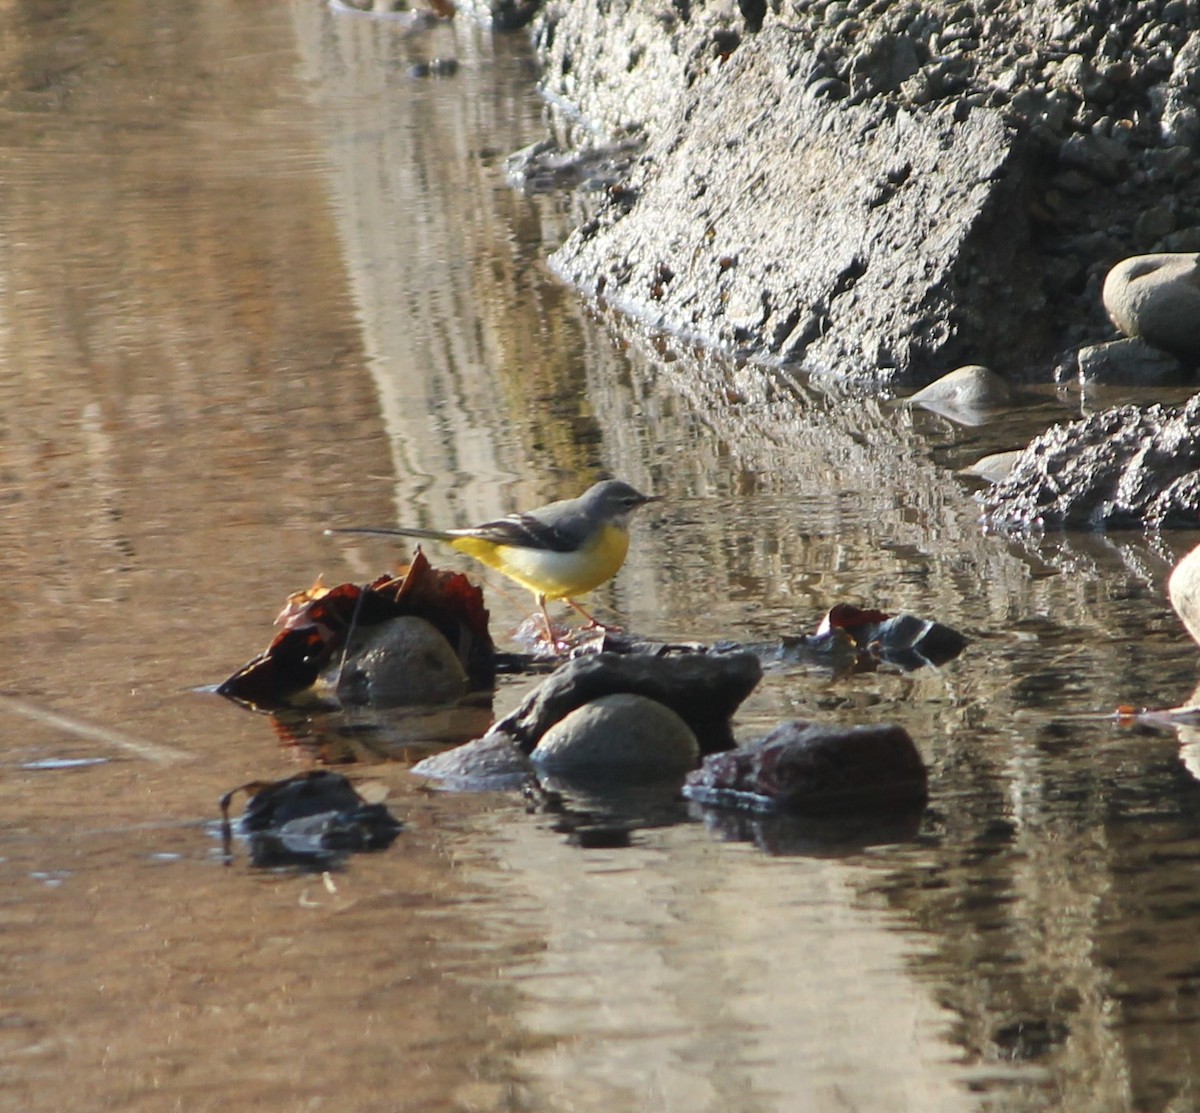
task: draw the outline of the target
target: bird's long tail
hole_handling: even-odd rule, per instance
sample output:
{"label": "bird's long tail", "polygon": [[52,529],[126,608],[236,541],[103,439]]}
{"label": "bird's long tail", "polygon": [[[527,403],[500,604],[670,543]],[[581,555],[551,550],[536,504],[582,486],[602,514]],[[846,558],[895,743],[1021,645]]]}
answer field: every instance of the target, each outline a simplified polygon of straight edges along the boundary
{"label": "bird's long tail", "polygon": [[325,535],[346,534],[357,534],[410,537],[424,539],[444,541],[453,541],[457,539],[456,535],[448,532],[408,527],[391,528],[375,527],[332,527],[324,530]]}

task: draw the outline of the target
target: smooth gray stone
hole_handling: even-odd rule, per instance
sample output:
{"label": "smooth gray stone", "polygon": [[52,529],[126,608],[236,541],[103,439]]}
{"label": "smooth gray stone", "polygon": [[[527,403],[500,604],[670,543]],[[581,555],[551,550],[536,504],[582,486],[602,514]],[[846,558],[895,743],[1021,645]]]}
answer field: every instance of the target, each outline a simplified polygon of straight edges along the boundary
{"label": "smooth gray stone", "polygon": [[701,756],[695,734],[674,711],[647,697],[626,693],[620,693],[598,698],[570,712],[545,732],[529,758],[541,772],[565,776],[582,775],[623,780],[657,778],[693,769]]}
{"label": "smooth gray stone", "polygon": [[403,616],[364,628],[351,639],[344,666],[338,661],[325,671],[319,683],[328,687],[342,704],[361,704],[379,707],[444,705],[458,700],[468,693],[469,682],[462,665],[449,642],[430,622],[416,616]]}
{"label": "smooth gray stone", "polygon": [[1104,282],[1102,297],[1105,308],[1116,327],[1128,337],[1140,337],[1151,344],[1193,361],[1200,359],[1200,255],[1189,252],[1137,255],[1123,260],[1110,270]]}
{"label": "smooth gray stone", "polygon": [[677,656],[626,655],[605,653],[570,660],[531,692],[515,710],[497,724],[495,730],[509,734],[524,751],[531,752],[546,731],[577,707],[603,696],[626,692],[647,697],[672,709],[687,723],[697,737],[702,753],[727,748],[733,744],[730,716],[757,685],[762,675],[762,664],[756,655],[744,652],[724,654],[685,654]]}

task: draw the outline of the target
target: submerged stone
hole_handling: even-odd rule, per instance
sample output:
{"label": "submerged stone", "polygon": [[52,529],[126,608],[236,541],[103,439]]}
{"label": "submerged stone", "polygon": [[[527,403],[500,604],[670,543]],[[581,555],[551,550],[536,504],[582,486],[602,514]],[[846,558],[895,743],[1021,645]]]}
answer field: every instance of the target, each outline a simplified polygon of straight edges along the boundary
{"label": "submerged stone", "polygon": [[233,831],[228,815],[230,802],[237,792],[244,792],[250,797],[235,830],[246,838],[254,865],[262,867],[288,865],[324,865],[346,853],[379,850],[390,846],[404,826],[382,804],[367,801],[343,774],[325,770],[312,770],[274,783],[252,782],[226,793],[220,800],[226,856],[228,861]]}

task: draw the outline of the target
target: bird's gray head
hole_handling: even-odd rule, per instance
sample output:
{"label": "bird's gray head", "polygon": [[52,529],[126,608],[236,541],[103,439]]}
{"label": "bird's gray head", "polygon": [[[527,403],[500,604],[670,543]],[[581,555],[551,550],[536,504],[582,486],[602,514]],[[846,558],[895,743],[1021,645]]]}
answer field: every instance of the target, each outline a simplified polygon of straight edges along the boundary
{"label": "bird's gray head", "polygon": [[615,523],[625,524],[634,510],[645,504],[659,500],[662,496],[651,496],[643,494],[627,483],[619,480],[607,480],[595,484],[582,495],[580,501],[585,505],[587,514]]}

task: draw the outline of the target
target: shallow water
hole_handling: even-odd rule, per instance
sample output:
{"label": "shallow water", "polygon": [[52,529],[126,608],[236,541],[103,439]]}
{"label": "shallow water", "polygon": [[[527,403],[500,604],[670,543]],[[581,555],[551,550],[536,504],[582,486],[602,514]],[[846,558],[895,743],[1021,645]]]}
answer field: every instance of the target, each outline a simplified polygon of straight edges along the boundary
{"label": "shallow water", "polygon": [[[1017,413],[979,429],[697,351],[588,311],[550,275],[545,257],[570,227],[571,199],[515,194],[504,181],[504,156],[545,134],[525,44],[450,24],[419,32],[305,3],[195,3],[156,6],[25,4],[0,33],[5,172],[0,182],[0,472],[6,512],[8,669],[0,710],[0,1109],[521,1110],[1181,1110],[1195,1107],[1200,1068],[1198,740],[1106,720],[1118,703],[1164,707],[1189,698],[1200,659],[1162,599],[1166,571],[1199,536],[1017,539],[984,536],[961,466],[1095,400],[1029,398]],[[942,669],[845,678],[776,668],[737,719],[746,739],[787,717],[904,722],[931,766],[932,802],[916,827],[832,832],[695,815],[671,800],[573,799],[573,807],[636,825],[630,848],[584,851],[513,798],[429,795],[394,761],[351,771],[386,787],[407,828],[392,849],[325,877],[223,867],[213,828],[219,794],[247,780],[289,775],[311,760],[280,725],[201,692],[262,648],[284,597],[323,572],[330,581],[376,575],[398,556],[383,542],[323,538],[326,523],[461,523],[578,490],[606,470],[667,496],[638,522],[629,563],[596,604],[646,636],[757,641],[807,630],[839,599],[934,617],[970,635],[968,652]],[[500,640],[528,614],[530,601],[486,580]],[[454,77],[417,80],[408,68],[436,56],[460,60]],[[495,706],[512,706],[527,682],[507,679]]]}

